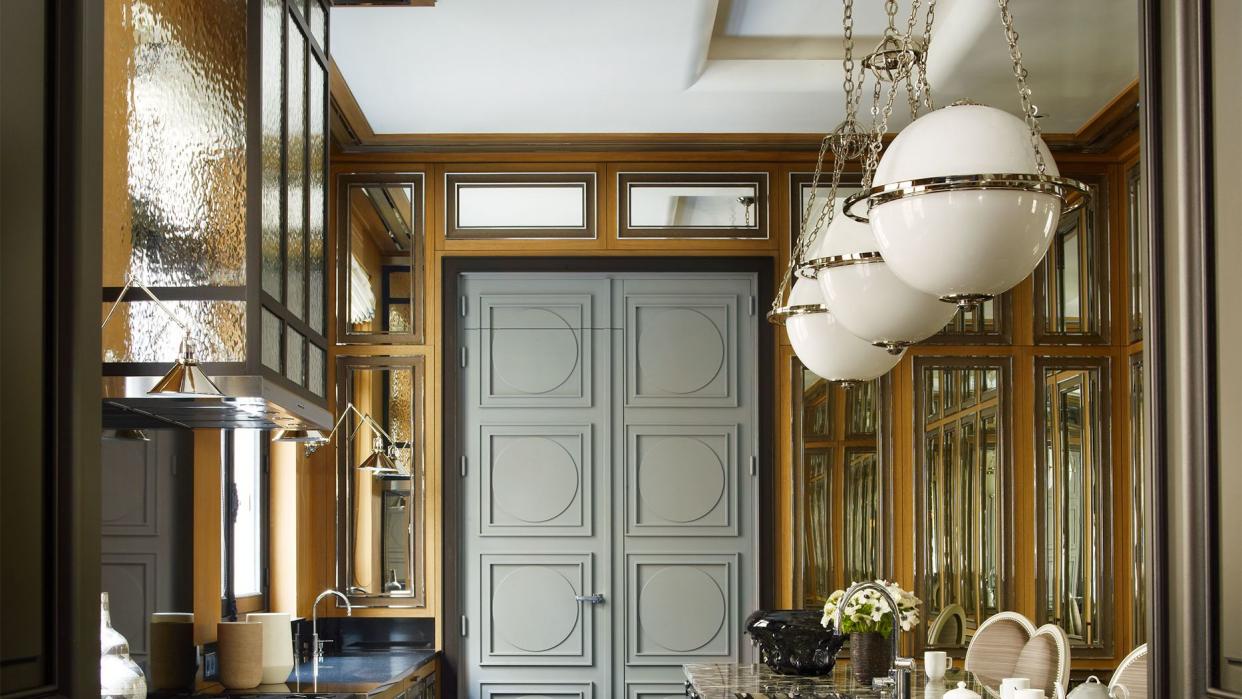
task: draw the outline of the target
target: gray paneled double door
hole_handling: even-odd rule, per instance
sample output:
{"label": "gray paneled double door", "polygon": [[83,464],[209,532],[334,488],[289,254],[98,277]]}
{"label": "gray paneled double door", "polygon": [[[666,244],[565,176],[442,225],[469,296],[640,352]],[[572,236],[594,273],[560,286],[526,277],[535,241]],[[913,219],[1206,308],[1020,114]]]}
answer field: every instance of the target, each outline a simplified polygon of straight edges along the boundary
{"label": "gray paneled double door", "polygon": [[741,624],[758,599],[757,410],[757,321],[752,274],[564,274],[466,274],[461,283],[464,298],[462,411],[461,566],[458,577],[464,613],[459,685],[466,696],[494,699],[525,697],[682,697],[681,663],[744,661]]}

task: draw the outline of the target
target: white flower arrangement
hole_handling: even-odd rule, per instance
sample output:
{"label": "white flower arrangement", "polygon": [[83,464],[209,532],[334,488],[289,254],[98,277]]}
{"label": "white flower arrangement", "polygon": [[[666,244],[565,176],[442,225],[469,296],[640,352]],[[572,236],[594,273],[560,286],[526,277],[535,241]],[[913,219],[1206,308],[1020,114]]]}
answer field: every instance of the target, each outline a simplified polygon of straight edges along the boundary
{"label": "white flower arrangement", "polygon": [[[864,589],[853,596],[842,610],[840,633],[878,632],[887,638],[892,631],[893,619],[890,604],[884,596],[874,589]],[[897,603],[901,629],[906,632],[912,629],[920,622],[919,606],[921,602],[912,592],[905,590],[895,583],[883,580],[875,580],[877,584],[883,587]],[[821,623],[825,627],[829,627],[846,590],[836,590],[827,598]]]}

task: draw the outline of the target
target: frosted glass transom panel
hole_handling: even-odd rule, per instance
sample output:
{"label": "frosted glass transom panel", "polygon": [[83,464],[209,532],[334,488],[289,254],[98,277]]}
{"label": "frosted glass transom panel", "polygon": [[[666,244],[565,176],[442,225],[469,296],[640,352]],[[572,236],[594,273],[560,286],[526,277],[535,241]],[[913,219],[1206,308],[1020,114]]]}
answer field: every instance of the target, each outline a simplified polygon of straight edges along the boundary
{"label": "frosted glass transom panel", "polygon": [[585,227],[584,185],[471,185],[458,187],[458,226],[465,228],[516,228]]}
{"label": "frosted glass transom panel", "polygon": [[451,239],[558,238],[595,238],[595,173],[528,173],[447,173],[446,178],[446,238]]}
{"label": "frosted glass transom panel", "polygon": [[104,201],[104,250],[102,269],[104,286],[121,287],[129,273],[154,286],[242,286],[246,276],[246,86],[247,6],[245,0],[120,0],[105,4],[107,50],[104,71]]}

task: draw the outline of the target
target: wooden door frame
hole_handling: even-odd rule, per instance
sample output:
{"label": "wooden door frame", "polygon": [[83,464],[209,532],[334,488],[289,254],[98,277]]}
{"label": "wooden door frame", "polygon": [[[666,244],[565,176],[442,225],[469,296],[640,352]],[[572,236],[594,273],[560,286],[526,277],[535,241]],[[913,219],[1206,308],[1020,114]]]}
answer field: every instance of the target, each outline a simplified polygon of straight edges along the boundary
{"label": "wooden door frame", "polygon": [[[463,273],[496,272],[532,273],[547,272],[617,273],[743,273],[757,275],[757,313],[769,304],[774,293],[774,260],[769,256],[671,257],[621,256],[602,257],[444,256],[441,269],[442,337],[443,348],[441,397],[443,454],[440,465],[443,500],[441,530],[443,552],[441,574],[443,639],[442,696],[457,696],[457,663],[461,653],[461,634],[457,624],[463,608],[456,580],[460,565],[459,522],[460,480],[456,474],[459,452],[459,402],[457,398],[462,377],[460,363],[450,360],[460,354],[459,280]],[[776,386],[776,336],[774,326],[760,317],[757,350],[759,485],[759,580],[758,599],[761,608],[771,607],[775,598],[776,510],[775,391],[762,389]]]}

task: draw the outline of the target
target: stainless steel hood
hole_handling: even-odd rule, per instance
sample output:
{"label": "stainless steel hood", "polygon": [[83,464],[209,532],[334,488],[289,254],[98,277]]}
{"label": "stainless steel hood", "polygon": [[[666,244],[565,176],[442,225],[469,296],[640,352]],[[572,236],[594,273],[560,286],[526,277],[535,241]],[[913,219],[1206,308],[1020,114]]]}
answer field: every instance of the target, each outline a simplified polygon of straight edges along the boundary
{"label": "stainless steel hood", "polygon": [[160,378],[155,376],[104,376],[103,381],[103,428],[111,429],[170,427],[225,429],[280,429],[285,428],[330,429],[333,417],[328,410],[267,378],[258,376],[211,376],[224,395],[186,398],[154,397],[146,393]]}

